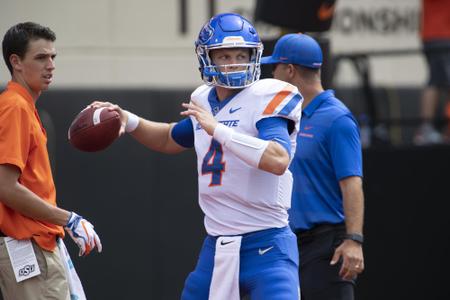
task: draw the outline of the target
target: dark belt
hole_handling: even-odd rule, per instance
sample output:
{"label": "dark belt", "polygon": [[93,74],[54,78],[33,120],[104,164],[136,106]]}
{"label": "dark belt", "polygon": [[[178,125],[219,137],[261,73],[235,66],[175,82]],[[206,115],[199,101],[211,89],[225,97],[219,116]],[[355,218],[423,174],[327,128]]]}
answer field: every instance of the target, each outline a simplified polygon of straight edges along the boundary
{"label": "dark belt", "polygon": [[344,223],[341,223],[337,224],[324,224],[318,225],[308,230],[300,230],[296,231],[297,236],[301,238],[304,238],[313,236],[332,231],[338,231],[342,230],[345,231],[345,225]]}
{"label": "dark belt", "polygon": [[0,229],[0,237],[5,237],[8,235],[4,234]]}

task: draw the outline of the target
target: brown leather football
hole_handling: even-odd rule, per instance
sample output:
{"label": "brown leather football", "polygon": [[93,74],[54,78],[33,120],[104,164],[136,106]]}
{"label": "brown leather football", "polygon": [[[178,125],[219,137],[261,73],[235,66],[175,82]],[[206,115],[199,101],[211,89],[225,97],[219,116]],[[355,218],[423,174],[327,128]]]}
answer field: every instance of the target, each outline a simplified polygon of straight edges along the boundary
{"label": "brown leather football", "polygon": [[75,118],[69,128],[68,135],[69,142],[76,148],[82,151],[91,152],[101,151],[109,146],[118,138],[121,125],[120,116],[116,111],[110,111],[106,108],[96,108],[88,107],[81,111]]}

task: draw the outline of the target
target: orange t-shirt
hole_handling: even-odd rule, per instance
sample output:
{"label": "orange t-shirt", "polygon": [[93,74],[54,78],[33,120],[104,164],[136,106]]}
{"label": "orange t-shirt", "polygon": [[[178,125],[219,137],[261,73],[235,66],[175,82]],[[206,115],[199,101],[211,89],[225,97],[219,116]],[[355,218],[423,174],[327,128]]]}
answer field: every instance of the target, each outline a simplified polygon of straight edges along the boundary
{"label": "orange t-shirt", "polygon": [[[5,91],[0,94],[0,164],[9,164],[17,166],[21,171],[19,182],[49,204],[56,205],[56,192],[51,170],[46,143],[47,143],[46,133],[39,118],[33,99],[26,89],[16,82],[9,82]],[[64,231],[62,227],[51,223],[34,220],[19,213],[4,205],[0,198],[0,230],[5,234],[16,239],[24,239],[33,238],[40,247],[51,252],[56,248],[56,236],[64,237]]]}
{"label": "orange t-shirt", "polygon": [[443,39],[450,40],[450,0],[422,0],[422,20],[421,35],[423,40],[427,41],[435,39]]}

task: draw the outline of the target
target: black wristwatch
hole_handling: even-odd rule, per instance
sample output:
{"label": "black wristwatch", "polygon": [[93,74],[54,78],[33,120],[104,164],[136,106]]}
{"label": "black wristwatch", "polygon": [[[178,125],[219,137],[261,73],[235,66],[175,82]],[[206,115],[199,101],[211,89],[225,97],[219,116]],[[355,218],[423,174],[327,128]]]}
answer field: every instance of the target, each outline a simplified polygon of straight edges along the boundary
{"label": "black wristwatch", "polygon": [[364,241],[364,239],[363,235],[359,234],[358,234],[352,233],[354,234],[346,234],[345,238],[343,239],[347,239],[352,240],[362,245]]}

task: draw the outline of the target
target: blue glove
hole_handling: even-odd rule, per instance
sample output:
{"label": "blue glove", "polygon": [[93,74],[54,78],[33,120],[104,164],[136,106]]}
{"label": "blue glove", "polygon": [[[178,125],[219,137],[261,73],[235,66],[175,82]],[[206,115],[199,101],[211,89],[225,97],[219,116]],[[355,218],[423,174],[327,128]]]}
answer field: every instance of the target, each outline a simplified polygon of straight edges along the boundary
{"label": "blue glove", "polygon": [[99,253],[102,251],[102,247],[98,234],[93,230],[94,226],[88,221],[82,217],[73,212],[72,211],[68,222],[64,228],[78,246],[80,250],[79,252],[79,256],[88,255],[96,246]]}

